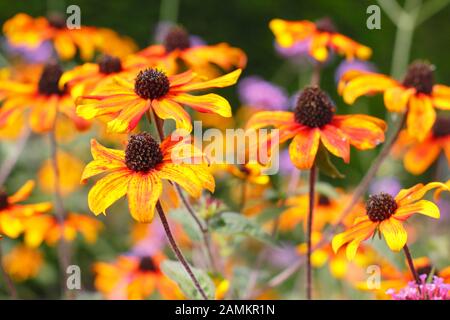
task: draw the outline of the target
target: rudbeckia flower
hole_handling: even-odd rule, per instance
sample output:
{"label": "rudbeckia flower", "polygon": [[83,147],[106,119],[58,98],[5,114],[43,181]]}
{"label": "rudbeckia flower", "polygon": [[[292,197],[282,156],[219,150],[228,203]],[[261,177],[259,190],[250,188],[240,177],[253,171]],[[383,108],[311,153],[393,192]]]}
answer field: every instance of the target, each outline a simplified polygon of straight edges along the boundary
{"label": "rudbeckia flower", "polygon": [[36,277],[39,273],[41,269],[44,262],[43,256],[41,252],[36,249],[28,247],[24,245],[18,245],[9,252],[4,256],[1,262],[6,272],[16,281],[24,281]]}
{"label": "rudbeckia flower", "polygon": [[182,128],[190,132],[192,128],[191,120],[189,114],[182,108],[180,104],[188,105],[200,112],[215,113],[225,117],[231,117],[231,108],[227,100],[217,94],[191,95],[190,92],[209,88],[222,88],[235,84],[241,72],[240,69],[218,78],[202,82],[196,81],[194,72],[190,71],[168,77],[163,71],[151,68],[140,71],[135,79],[128,79],[116,76],[112,81],[98,87],[89,95],[80,97],[77,102],[77,114],[86,119],[107,115],[111,115],[115,118],[108,123],[108,131],[113,132],[129,132],[134,129],[145,112],[153,110],[160,119],[174,119],[178,128]]}
{"label": "rudbeckia flower", "polygon": [[75,98],[84,94],[89,94],[96,86],[100,85],[103,81],[107,81],[111,79],[115,76],[121,75],[125,76],[129,74],[135,75],[141,69],[146,67],[148,63],[146,59],[131,55],[125,58],[121,58],[116,56],[104,55],[98,59],[97,63],[86,63],[71,70],[64,73],[59,82],[60,87],[62,88],[67,85],[71,95]]}
{"label": "rudbeckia flower", "polygon": [[270,180],[268,176],[262,173],[264,167],[257,163],[245,163],[247,164],[235,165],[226,165],[226,170],[234,176],[249,183],[263,185],[268,184]]}
{"label": "rudbeckia flower", "polygon": [[[193,147],[186,148],[182,140],[172,141],[169,136],[159,145],[149,134],[144,132],[130,137],[125,151],[109,149],[104,147],[94,140],[91,141],[91,150],[94,160],[87,165],[82,176],[82,181],[102,173],[108,173],[94,185],[88,195],[88,202],[90,210],[96,215],[103,213],[111,205],[123,196],[127,194],[130,213],[135,220],[142,222],[148,222],[152,221],[156,204],[163,192],[162,180],[167,180],[178,184],[192,196],[198,198],[205,187],[213,193],[215,185],[213,177],[209,172],[206,164],[198,163],[203,161],[203,154]],[[189,161],[196,164],[190,164],[185,161]]]}
{"label": "rudbeckia flower", "polygon": [[315,59],[320,62],[324,62],[328,58],[330,50],[339,54],[345,55],[347,59],[351,59],[356,58],[365,60],[371,57],[372,50],[368,47],[360,44],[346,36],[339,34],[330,18],[323,18],[314,23],[306,20],[298,21],[288,21],[280,19],[274,19],[270,22],[269,26],[276,38],[277,43],[283,48],[290,48],[300,42],[304,42],[308,43],[309,53]]}
{"label": "rudbeckia flower", "polygon": [[52,208],[52,204],[49,202],[45,202],[33,204],[18,204],[26,199],[30,196],[35,184],[33,180],[29,180],[17,191],[9,197],[5,191],[0,191],[0,233],[12,238],[18,237],[24,230],[24,221],[29,217],[38,214],[47,212]]}
{"label": "rudbeckia flower", "polygon": [[340,81],[338,88],[338,92],[342,95],[345,102],[349,104],[353,104],[357,98],[363,95],[377,93],[384,93],[384,104],[388,111],[395,112],[407,112],[407,129],[411,136],[415,137],[422,141],[424,140],[432,128],[436,118],[436,113],[434,108],[445,110],[450,110],[450,87],[443,85],[435,84],[433,73],[434,67],[428,63],[417,61],[410,65],[402,83],[385,75],[374,73],[358,71],[350,71],[344,74]]}
{"label": "rudbeckia flower", "polygon": [[335,106],[326,93],[316,86],[304,88],[298,99],[297,104],[293,112],[277,111],[266,111],[257,113],[251,117],[247,124],[247,129],[257,129],[272,126],[279,130],[279,144],[293,138],[289,148],[290,158],[295,166],[300,169],[310,169],[314,163],[320,143],[334,155],[343,159],[347,164],[350,160],[350,144],[361,150],[370,149],[384,141],[384,132],[386,128],[384,121],[367,115],[335,115]]}
{"label": "rudbeckia flower", "polygon": [[137,300],[149,298],[153,293],[157,292],[165,299],[182,299],[183,295],[174,282],[166,277],[160,270],[160,263],[166,258],[161,254],[157,254],[150,256],[124,255],[118,257],[116,261],[110,263],[102,262],[95,263],[93,268],[95,275],[95,288],[109,299],[124,299]]}
{"label": "rudbeckia flower", "polygon": [[0,81],[0,100],[2,97],[4,101],[0,113],[0,127],[10,126],[18,116],[28,109],[30,110],[29,119],[29,123],[34,132],[41,133],[47,132],[53,129],[57,114],[61,113],[70,118],[79,130],[85,130],[89,125],[89,123],[75,114],[75,106],[73,100],[65,88],[59,88],[58,83],[63,72],[61,68],[58,64],[51,63],[44,66],[40,75],[35,81],[29,82],[22,82],[11,80],[6,80]]}
{"label": "rudbeckia flower", "polygon": [[438,182],[433,182],[425,185],[418,184],[408,189],[403,189],[394,197],[386,193],[381,193],[370,196],[366,204],[366,214],[356,218],[353,225],[346,231],[335,236],[332,241],[332,246],[335,253],[343,246],[346,245],[346,253],[349,260],[353,259],[361,242],[373,236],[378,233],[383,235],[389,247],[392,251],[399,251],[406,245],[407,239],[407,233],[404,228],[402,223],[409,219],[413,214],[418,213],[437,219],[440,217],[439,209],[433,202],[426,200],[421,200],[428,191],[435,188],[443,188],[449,192],[450,189],[443,184]]}
{"label": "rudbeckia flower", "polygon": [[214,66],[219,66],[222,70],[229,71],[235,68],[244,68],[247,62],[247,58],[244,52],[238,48],[232,47],[225,43],[221,43],[216,45],[198,45],[194,46],[187,31],[183,28],[176,26],[167,31],[162,45],[152,45],[136,54],[154,60],[164,61],[165,64],[176,66],[178,59],[189,68],[203,75],[215,75],[218,73],[214,70]]}
{"label": "rudbeckia flower", "polygon": [[131,45],[129,40],[120,41],[122,40],[115,32],[111,31],[107,33],[102,29],[100,30],[93,27],[83,26],[77,29],[69,29],[63,16],[56,14],[52,14],[48,18],[42,17],[34,18],[24,13],[20,13],[5,22],[3,26],[3,32],[10,43],[15,46],[25,46],[31,48],[36,48],[46,41],[52,41],[56,51],[61,59],[66,60],[73,58],[76,54],[78,49],[82,60],[88,60],[92,59],[96,50],[102,51],[105,46],[105,53],[113,44],[115,48],[120,47],[127,47]]}
{"label": "rudbeckia flower", "polygon": [[430,131],[423,141],[419,141],[413,137],[411,137],[407,131],[402,131],[396,144],[395,149],[399,150],[402,157],[404,166],[407,171],[413,174],[418,175],[424,173],[438,158],[442,151],[446,156],[448,165],[450,166],[450,118],[438,117]]}

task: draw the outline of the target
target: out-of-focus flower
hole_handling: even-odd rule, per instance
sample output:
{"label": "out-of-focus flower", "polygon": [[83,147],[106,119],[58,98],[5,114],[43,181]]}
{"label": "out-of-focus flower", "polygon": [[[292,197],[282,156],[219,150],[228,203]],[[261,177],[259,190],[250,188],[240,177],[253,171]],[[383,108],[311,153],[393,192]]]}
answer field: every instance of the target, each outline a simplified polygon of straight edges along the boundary
{"label": "out-of-focus flower", "polygon": [[[78,189],[80,186],[80,179],[83,171],[84,165],[82,161],[68,153],[63,151],[57,151],[57,161],[58,171],[60,172],[58,182],[60,191],[63,196],[66,196]],[[41,190],[47,193],[54,193],[55,183],[54,169],[52,160],[48,158],[42,165],[38,172],[38,179]]]}
{"label": "out-of-focus flower", "polygon": [[299,169],[310,169],[314,163],[320,142],[334,155],[343,159],[347,164],[350,160],[350,144],[361,150],[370,149],[384,141],[385,121],[366,115],[335,115],[335,106],[327,94],[317,87],[311,86],[304,89],[300,95],[295,108],[293,112],[281,111],[269,111],[259,112],[252,116],[246,125],[247,129],[257,129],[272,126],[279,130],[279,144],[293,138],[289,148],[290,157],[294,165]]}
{"label": "out-of-focus flower", "polygon": [[58,64],[51,63],[44,66],[39,76],[33,82],[23,82],[12,80],[0,80],[0,98],[4,99],[3,105],[0,111],[0,127],[4,127],[12,125],[18,116],[29,109],[29,123],[34,132],[43,133],[52,130],[58,113],[61,113],[68,117],[72,120],[79,130],[85,130],[89,125],[89,123],[76,115],[74,102],[65,88],[59,88],[58,83],[63,72],[61,68]]}
{"label": "out-of-focus flower", "polygon": [[[3,32],[11,45],[31,48],[31,49],[39,47],[42,43],[51,41],[59,57],[64,60],[68,60],[72,58],[76,55],[78,49],[82,60],[88,60],[92,59],[96,50],[107,53],[113,50],[119,52],[124,47],[126,53],[130,53],[136,46],[128,39],[121,39],[114,31],[110,30],[84,26],[80,28],[69,29],[63,16],[56,14],[51,14],[48,18],[42,17],[34,18],[24,13],[20,13],[5,22],[3,26]],[[132,47],[130,51],[129,47]]]}
{"label": "out-of-focus flower", "polygon": [[108,55],[104,55],[98,59],[97,63],[86,63],[71,70],[64,73],[60,78],[59,85],[62,88],[67,85],[69,91],[74,98],[88,94],[91,92],[104,81],[112,80],[113,77],[118,76],[135,76],[139,70],[148,66],[148,62],[146,59],[132,55],[122,58]]}
{"label": "out-of-focus flower", "polygon": [[275,48],[276,52],[280,54],[283,57],[296,60],[296,59],[300,59],[306,57],[310,57],[309,52],[310,40],[306,40],[302,41],[298,41],[291,46],[287,47],[280,46],[275,40]]}
{"label": "out-of-focus flower", "polygon": [[33,204],[18,204],[26,199],[30,196],[35,184],[33,180],[28,180],[18,191],[9,197],[4,190],[0,191],[0,233],[12,238],[18,237],[24,230],[24,221],[33,215],[48,212],[52,208],[52,204],[49,202],[45,202]]}
{"label": "out-of-focus flower", "polygon": [[426,138],[435,123],[436,115],[435,108],[446,110],[450,110],[450,87],[444,85],[434,84],[434,66],[424,62],[416,61],[410,65],[406,74],[402,82],[397,81],[385,75],[361,71],[351,70],[344,74],[339,82],[338,89],[339,94],[343,96],[344,101],[349,104],[353,104],[357,98],[361,96],[380,92],[384,93],[384,104],[388,111],[393,112],[407,112],[407,130],[410,135],[422,141]]}
{"label": "out-of-focus flower", "polygon": [[165,64],[170,65],[176,65],[177,61],[179,60],[196,72],[204,76],[211,77],[217,76],[217,70],[215,70],[217,66],[223,70],[229,71],[235,68],[244,68],[247,62],[247,58],[244,52],[238,48],[232,47],[225,43],[221,43],[216,45],[197,45],[193,46],[193,42],[187,31],[179,26],[175,26],[166,32],[162,45],[152,45],[137,53],[152,60],[157,59],[161,61],[166,61]]}
{"label": "out-of-focus flower", "polygon": [[43,257],[41,252],[36,249],[30,248],[23,245],[19,245],[15,247],[3,257],[2,262],[5,271],[16,281],[24,281],[36,277],[39,273],[43,264]]}
{"label": "out-of-focus flower", "polygon": [[136,43],[129,37],[120,35],[114,31],[110,29],[106,28],[97,28],[97,42],[98,50],[105,55],[115,56],[120,58],[124,58],[128,56],[137,51],[138,47]]}
{"label": "out-of-focus flower", "polygon": [[251,76],[240,80],[238,87],[238,91],[241,102],[245,105],[259,109],[278,110],[287,109],[289,105],[289,102],[287,94],[284,89],[273,84],[257,76]]}
{"label": "out-of-focus flower", "polygon": [[240,68],[228,74],[212,80],[200,82],[195,80],[195,74],[191,71],[167,77],[164,72],[153,69],[146,69],[140,72],[135,79],[119,77],[114,77],[112,81],[99,86],[89,95],[80,97],[77,102],[77,114],[86,119],[92,119],[96,117],[107,115],[116,115],[114,119],[108,123],[108,130],[112,132],[128,132],[134,129],[145,112],[153,110],[160,119],[174,119],[177,129],[181,128],[191,132],[192,128],[191,118],[187,112],[182,108],[180,104],[188,105],[200,112],[217,113],[224,117],[231,117],[231,108],[227,100],[216,94],[192,95],[188,92],[212,88],[223,88],[235,84],[241,73]]}
{"label": "out-of-focus flower", "polygon": [[109,299],[129,299],[136,300],[149,298],[154,292],[158,292],[164,299],[183,299],[183,295],[175,283],[162,274],[160,270],[160,263],[166,258],[160,254],[156,254],[152,256],[144,256],[124,255],[120,256],[112,263],[99,262],[94,264],[95,282],[95,288]]}
{"label": "out-of-focus flower", "polygon": [[54,54],[53,48],[50,42],[46,41],[42,42],[41,44],[34,48],[25,46],[13,46],[10,42],[6,41],[4,45],[5,50],[8,54],[14,58],[18,58],[26,63],[33,64],[41,64],[45,63],[50,60],[51,60]]}
{"label": "out-of-focus flower", "polygon": [[391,296],[393,300],[450,300],[450,284],[445,284],[442,278],[434,276],[431,282],[427,282],[427,275],[423,274],[424,275],[420,275],[420,285],[415,282],[417,281],[410,281],[406,287],[397,292],[395,290],[391,289],[385,292]]}
{"label": "out-of-focus flower", "polygon": [[249,182],[249,183],[265,185],[270,182],[269,176],[263,174],[262,172],[264,167],[257,163],[247,163],[240,165],[227,165],[227,171],[239,179]]}
{"label": "out-of-focus flower", "polygon": [[[215,185],[214,179],[210,173],[204,161],[204,156],[202,152],[191,145],[187,146],[183,141],[182,137],[177,141],[173,141],[171,137],[166,138],[160,145],[148,133],[144,132],[130,137],[125,151],[105,148],[95,140],[91,140],[91,152],[94,160],[87,165],[82,176],[82,181],[99,174],[109,172],[93,186],[88,195],[88,203],[91,210],[95,215],[102,213],[112,204],[127,194],[130,213],[135,220],[142,222],[150,222],[153,218],[155,206],[163,191],[162,180],[167,180],[178,184],[192,196],[198,198],[204,188],[213,192]],[[187,160],[194,164],[183,163]]]}
{"label": "out-of-focus flower", "polygon": [[403,157],[403,163],[406,170],[412,174],[419,175],[426,171],[438,158],[442,151],[446,156],[448,165],[450,165],[450,117],[438,117],[435,122],[432,128],[423,141],[419,141],[410,135],[406,130],[402,131],[396,143],[395,149],[397,150],[396,154],[401,157]]}
{"label": "out-of-focus flower", "polygon": [[75,240],[78,234],[81,234],[87,242],[91,244],[96,242],[98,234],[103,227],[103,223],[92,217],[77,213],[69,213],[65,219],[62,225],[55,216],[49,215],[38,215],[27,218],[23,223],[24,225],[24,240],[26,245],[30,247],[39,247],[44,240],[49,245],[55,245],[59,240],[63,239],[66,241],[71,242]]}
{"label": "out-of-focus flower", "polygon": [[377,194],[383,192],[384,192],[393,196],[397,194],[401,189],[402,187],[398,179],[394,177],[381,177],[383,178],[378,178],[373,182],[372,183],[369,188],[369,193],[372,194]]}
{"label": "out-of-focus flower", "polygon": [[404,222],[416,213],[422,214],[437,219],[440,217],[439,209],[433,202],[421,199],[429,190],[437,188],[445,188],[448,192],[450,189],[443,184],[438,182],[433,182],[425,185],[418,184],[408,189],[403,189],[394,197],[386,193],[382,193],[370,196],[366,204],[366,213],[355,218],[353,226],[344,232],[334,236],[332,241],[332,245],[334,252],[338,251],[340,247],[346,245],[346,255],[349,260],[353,259],[358,249],[360,243],[364,241],[378,233],[383,235],[389,247],[393,251],[400,251],[406,244],[408,235],[403,226],[402,222]]}
{"label": "out-of-focus flower", "polygon": [[355,70],[365,72],[375,72],[376,70],[375,66],[371,63],[370,62],[356,59],[352,59],[354,60],[343,60],[339,65],[335,72],[335,80],[337,84],[345,73],[351,70]]}
{"label": "out-of-focus flower", "polygon": [[323,18],[314,23],[306,20],[300,21],[288,21],[280,19],[274,19],[270,22],[269,26],[276,38],[277,43],[284,48],[289,48],[301,42],[307,42],[310,55],[320,62],[327,60],[330,50],[339,54],[345,55],[347,59],[351,59],[356,58],[365,60],[371,57],[372,50],[368,47],[360,44],[346,36],[337,32],[336,28],[330,18]]}

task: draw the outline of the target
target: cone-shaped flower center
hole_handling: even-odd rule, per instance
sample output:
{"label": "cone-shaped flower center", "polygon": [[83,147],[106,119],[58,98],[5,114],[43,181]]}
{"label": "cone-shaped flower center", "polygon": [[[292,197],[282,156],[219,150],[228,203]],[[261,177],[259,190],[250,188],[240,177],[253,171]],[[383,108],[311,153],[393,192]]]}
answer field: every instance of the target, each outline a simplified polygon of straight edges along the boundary
{"label": "cone-shaped flower center", "polygon": [[147,70],[140,71],[136,78],[135,83],[135,91],[137,95],[144,99],[151,99],[149,100],[157,99],[162,97],[168,93],[170,87],[170,83],[168,78],[164,72],[153,69],[145,69]]}
{"label": "cone-shaped flower center", "polygon": [[139,269],[140,271],[149,272],[153,272],[158,270],[154,262],[153,261],[152,257],[148,256],[144,256],[146,257],[142,257],[139,264]]}
{"label": "cone-shaped flower center", "polygon": [[164,45],[167,52],[169,52],[173,51],[177,49],[182,50],[189,48],[191,44],[188,32],[183,28],[179,27],[172,27],[174,28],[170,29],[166,36],[164,40]]}
{"label": "cone-shaped flower center", "polygon": [[375,222],[379,222],[388,219],[397,210],[398,206],[394,198],[390,195],[386,193],[382,192],[375,195],[370,196],[366,203],[366,211],[368,216],[371,221]]}
{"label": "cone-shaped flower center", "polygon": [[149,133],[144,132],[131,136],[128,141],[128,144],[125,151],[125,163],[127,167],[131,170],[138,172],[146,172],[153,168],[157,165],[163,161],[163,155],[159,145],[152,137]]}
{"label": "cone-shaped flower center", "polygon": [[109,74],[116,73],[122,71],[122,66],[120,58],[108,55],[104,55],[99,59],[98,63],[100,72],[104,74]]}
{"label": "cone-shaped flower center", "polygon": [[8,207],[9,205],[8,200],[8,196],[6,192],[2,190],[1,192],[0,190],[0,210],[2,210]]}
{"label": "cone-shaped flower center", "polygon": [[330,198],[325,195],[321,194],[320,193],[318,201],[319,205],[323,206],[327,206],[331,204]]}
{"label": "cone-shaped flower center", "polygon": [[450,117],[438,117],[435,122],[432,129],[433,135],[433,136],[437,137],[441,137],[450,136]]}
{"label": "cone-shaped flower center", "polygon": [[40,94],[47,95],[54,95],[52,94],[63,95],[66,90],[64,89],[61,90],[59,86],[59,81],[63,73],[62,69],[59,64],[55,63],[48,63],[44,68],[38,83],[38,90]]}
{"label": "cone-shaped flower center", "polygon": [[407,87],[411,87],[416,89],[418,93],[431,94],[434,83],[434,77],[433,72],[434,68],[430,63],[422,62],[418,61],[411,64],[408,69],[407,73],[403,81],[403,85]]}
{"label": "cone-shaped flower center", "polygon": [[335,111],[335,108],[332,102],[326,93],[316,86],[305,87],[298,99],[294,112],[296,122],[312,128],[321,127],[331,122]]}
{"label": "cone-shaped flower center", "polygon": [[315,22],[316,28],[319,31],[324,32],[333,33],[337,32],[337,29],[331,18],[327,17],[323,17],[325,18],[320,19]]}

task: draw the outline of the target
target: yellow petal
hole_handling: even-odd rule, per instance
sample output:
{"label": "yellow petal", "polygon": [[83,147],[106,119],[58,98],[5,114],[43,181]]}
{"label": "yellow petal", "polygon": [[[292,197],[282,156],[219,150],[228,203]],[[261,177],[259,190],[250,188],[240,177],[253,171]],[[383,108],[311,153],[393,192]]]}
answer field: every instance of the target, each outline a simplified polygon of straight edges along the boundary
{"label": "yellow petal", "polygon": [[28,180],[18,191],[8,198],[8,203],[13,204],[24,200],[27,199],[30,195],[36,183],[32,180]]}
{"label": "yellow petal", "polygon": [[433,202],[426,200],[421,200],[414,203],[399,207],[396,211],[392,217],[396,219],[404,221],[405,220],[415,213],[419,213],[436,219],[440,219],[440,213],[439,209]]}
{"label": "yellow petal", "polygon": [[230,86],[236,83],[242,71],[240,68],[229,73],[217,78],[207,81],[195,83],[187,84],[179,87],[176,89],[184,92],[203,89],[212,88],[221,88]]}
{"label": "yellow petal", "polygon": [[155,174],[149,173],[147,174],[134,174],[129,183],[127,195],[130,213],[134,219],[142,223],[148,223],[152,221],[154,214],[155,206],[162,192],[162,182]]}
{"label": "yellow petal", "polygon": [[197,96],[186,94],[180,94],[173,97],[172,99],[178,103],[187,105],[199,112],[210,113],[214,113],[220,115],[224,117],[231,117],[232,115],[231,107],[228,101],[224,98],[216,94],[210,93],[212,94],[201,95]]}
{"label": "yellow petal", "polygon": [[395,219],[390,218],[390,219],[385,220],[380,223],[379,228],[385,239],[390,249],[394,251],[400,251],[405,245],[407,241],[407,233],[404,228],[401,222]]}
{"label": "yellow petal", "polygon": [[411,136],[416,137],[420,141],[424,140],[432,128],[436,118],[436,113],[431,102],[430,98],[424,95],[418,96],[411,96],[409,104],[409,109],[407,119],[407,128],[408,132]]}
{"label": "yellow petal", "polygon": [[152,107],[155,112],[159,118],[166,120],[167,119],[171,119],[175,121],[177,129],[183,129],[189,132],[192,132],[192,127],[190,115],[177,103],[169,99],[164,99],[160,100],[156,100],[152,101]]}

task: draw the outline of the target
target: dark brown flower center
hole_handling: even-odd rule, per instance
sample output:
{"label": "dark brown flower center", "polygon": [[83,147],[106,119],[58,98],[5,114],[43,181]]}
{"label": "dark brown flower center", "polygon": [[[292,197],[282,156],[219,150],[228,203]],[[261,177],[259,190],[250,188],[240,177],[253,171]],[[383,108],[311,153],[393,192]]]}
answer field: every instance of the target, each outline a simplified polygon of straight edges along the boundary
{"label": "dark brown flower center", "polygon": [[63,15],[62,15],[59,13],[52,12],[54,13],[49,14],[47,18],[48,21],[50,25],[51,26],[57,29],[61,29],[66,28],[66,20]]}
{"label": "dark brown flower center", "polygon": [[434,137],[442,137],[449,136],[450,134],[450,117],[438,117],[435,122],[433,126],[432,131]]}
{"label": "dark brown flower center", "polygon": [[52,95],[54,94],[61,95],[65,94],[66,88],[60,89],[59,85],[59,81],[63,73],[63,71],[60,65],[56,63],[50,63],[45,65],[38,83],[38,90],[40,94],[45,95]]}
{"label": "dark brown flower center", "polygon": [[316,28],[318,31],[323,32],[333,33],[337,32],[337,29],[331,18],[327,17],[323,17],[325,18],[320,19],[315,22]]}
{"label": "dark brown flower center", "polygon": [[366,211],[368,216],[371,221],[375,222],[379,222],[388,219],[397,210],[398,206],[394,198],[389,194],[382,192],[375,195],[370,196],[366,203]]}
{"label": "dark brown flower center", "polygon": [[8,196],[6,192],[2,190],[1,192],[0,190],[0,210],[6,209],[9,205],[8,200]]}
{"label": "dark brown flower center", "polygon": [[331,122],[336,108],[326,93],[316,86],[305,87],[298,99],[294,112],[296,122],[312,128],[321,127]]}
{"label": "dark brown flower center", "polygon": [[188,32],[183,28],[178,26],[171,29],[170,29],[166,36],[164,40],[164,45],[167,52],[169,52],[173,51],[177,49],[182,50],[189,48],[191,44]]}
{"label": "dark brown flower center", "polygon": [[144,99],[149,99],[151,100],[160,98],[167,94],[170,88],[170,83],[168,78],[165,73],[156,69],[145,69],[147,70],[140,71],[136,78],[135,83],[135,91],[137,95]]}
{"label": "dark brown flower center", "polygon": [[105,74],[109,74],[116,73],[122,71],[122,66],[120,58],[108,55],[103,55],[98,61],[99,69],[101,73]]}
{"label": "dark brown flower center", "polygon": [[330,198],[325,195],[321,194],[320,193],[318,201],[319,205],[323,206],[327,206],[331,204]]}
{"label": "dark brown flower center", "polygon": [[129,138],[125,153],[125,162],[127,167],[131,170],[138,172],[146,172],[153,168],[157,165],[163,161],[163,155],[159,145],[148,132],[144,132],[134,135]]}
{"label": "dark brown flower center", "polygon": [[144,256],[146,257],[142,257],[139,264],[139,270],[145,272],[154,272],[158,270],[158,269],[153,260],[152,257],[148,256]]}
{"label": "dark brown flower center", "polygon": [[434,77],[433,72],[434,68],[431,64],[424,62],[418,61],[411,64],[408,69],[407,73],[403,81],[403,85],[407,87],[415,88],[418,93],[431,94],[434,83]]}

